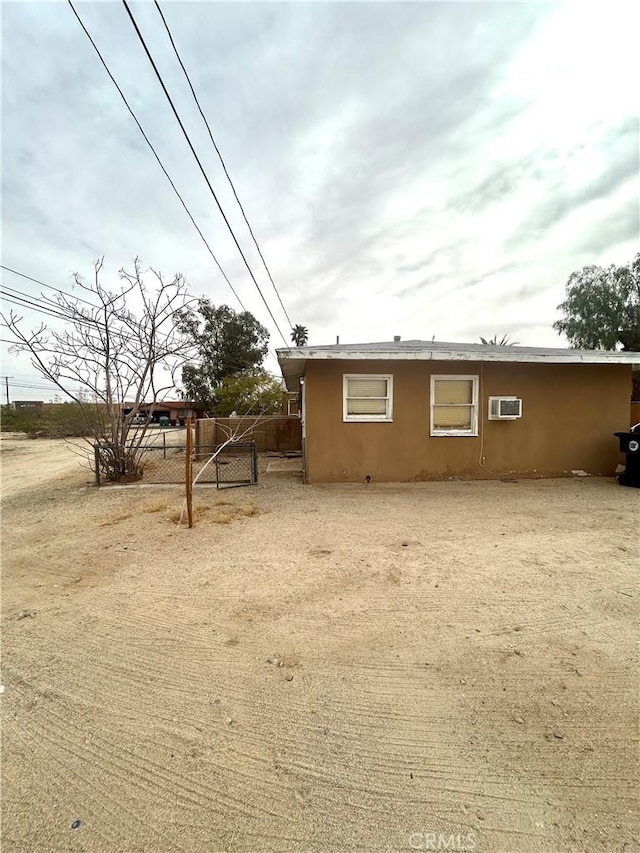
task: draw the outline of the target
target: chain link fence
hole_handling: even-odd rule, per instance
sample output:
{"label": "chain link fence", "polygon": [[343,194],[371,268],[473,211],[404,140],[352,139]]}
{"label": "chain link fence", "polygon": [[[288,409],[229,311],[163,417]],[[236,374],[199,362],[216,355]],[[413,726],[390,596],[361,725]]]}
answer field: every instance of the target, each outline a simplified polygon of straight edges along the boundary
{"label": "chain link fence", "polygon": [[[258,478],[258,466],[255,442],[243,442],[229,445],[220,450],[220,445],[200,445],[193,457],[192,474],[193,480],[200,484],[215,484],[219,488],[257,484]],[[186,444],[148,444],[136,450],[142,475],[138,478],[131,478],[131,482],[150,484],[168,484],[185,483],[186,471]],[[111,446],[94,444],[96,481],[99,486],[104,481],[104,473]],[[212,458],[216,451],[220,451],[214,460]]]}

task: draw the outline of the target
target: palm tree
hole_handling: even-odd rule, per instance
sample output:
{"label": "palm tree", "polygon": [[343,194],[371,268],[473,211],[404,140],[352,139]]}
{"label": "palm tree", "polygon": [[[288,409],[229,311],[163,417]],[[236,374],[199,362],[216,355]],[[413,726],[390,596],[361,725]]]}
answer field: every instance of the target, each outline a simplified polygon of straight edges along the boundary
{"label": "palm tree", "polygon": [[308,330],[304,325],[296,324],[291,331],[291,341],[297,346],[301,347],[306,346],[309,336]]}
{"label": "palm tree", "polygon": [[505,333],[499,341],[497,335],[490,339],[486,339],[481,336],[480,340],[483,345],[494,346],[509,346],[518,345],[518,342],[511,341],[509,335]]}

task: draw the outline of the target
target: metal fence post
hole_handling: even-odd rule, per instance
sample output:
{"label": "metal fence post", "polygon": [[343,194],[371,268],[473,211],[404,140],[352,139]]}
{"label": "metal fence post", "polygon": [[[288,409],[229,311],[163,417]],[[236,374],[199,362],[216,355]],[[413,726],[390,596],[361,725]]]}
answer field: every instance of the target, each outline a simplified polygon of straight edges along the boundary
{"label": "metal fence post", "polygon": [[189,528],[193,528],[192,493],[192,446],[193,442],[192,438],[191,417],[187,417],[187,430],[185,454],[186,496],[187,506],[188,524]]}
{"label": "metal fence post", "polygon": [[101,485],[100,464],[100,452],[98,443],[94,443],[94,448],[95,474],[96,484],[98,487]]}
{"label": "metal fence post", "polygon": [[163,458],[166,459],[166,432],[162,432],[163,444]]}

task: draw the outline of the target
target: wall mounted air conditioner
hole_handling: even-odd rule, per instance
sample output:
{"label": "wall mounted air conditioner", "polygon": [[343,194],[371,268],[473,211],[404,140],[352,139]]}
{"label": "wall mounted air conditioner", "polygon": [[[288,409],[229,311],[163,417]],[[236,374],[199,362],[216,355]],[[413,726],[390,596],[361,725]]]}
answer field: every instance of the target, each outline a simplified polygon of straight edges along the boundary
{"label": "wall mounted air conditioner", "polygon": [[489,401],[488,420],[515,420],[522,417],[522,400],[514,396],[490,396]]}

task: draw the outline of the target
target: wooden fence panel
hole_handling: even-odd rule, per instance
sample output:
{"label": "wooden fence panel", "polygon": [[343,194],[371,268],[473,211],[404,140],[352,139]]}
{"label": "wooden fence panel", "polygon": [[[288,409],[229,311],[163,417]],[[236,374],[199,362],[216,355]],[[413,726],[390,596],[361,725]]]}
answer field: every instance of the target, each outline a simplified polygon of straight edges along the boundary
{"label": "wooden fence panel", "polygon": [[243,440],[255,440],[257,452],[273,451],[280,452],[300,452],[302,444],[301,422],[299,417],[266,416],[250,418],[219,418],[201,419],[196,422],[196,454],[199,447],[220,444],[228,438],[228,430],[238,429],[242,432],[249,430]]}

